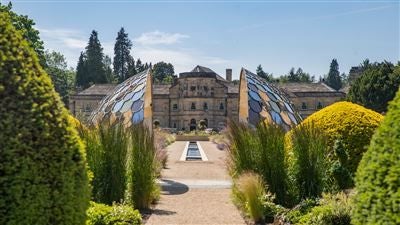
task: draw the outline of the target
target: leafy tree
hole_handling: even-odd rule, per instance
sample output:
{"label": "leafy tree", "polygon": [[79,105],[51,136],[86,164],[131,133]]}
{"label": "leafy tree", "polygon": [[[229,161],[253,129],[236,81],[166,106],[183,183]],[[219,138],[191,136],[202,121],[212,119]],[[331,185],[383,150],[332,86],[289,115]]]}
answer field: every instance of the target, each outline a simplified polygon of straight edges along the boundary
{"label": "leafy tree", "polygon": [[295,68],[291,68],[291,69],[287,75],[284,75],[279,78],[280,81],[284,83],[287,82],[297,82],[306,83],[310,83],[315,81],[315,77],[310,75],[302,70],[302,68],[298,68],[295,72]]}
{"label": "leafy tree", "polygon": [[75,73],[73,69],[67,69],[67,63],[65,57],[61,53],[53,51],[52,52],[46,51],[45,56],[47,64],[46,71],[50,76],[54,85],[55,89],[59,94],[62,100],[67,107],[68,103],[69,96],[74,87],[75,77]]}
{"label": "leafy tree", "polygon": [[273,80],[272,74],[271,74],[264,72],[262,67],[261,64],[257,67],[256,71],[257,75],[269,82],[272,82]]}
{"label": "leafy tree", "polygon": [[356,173],[356,187],[355,206],[352,219],[352,224],[357,225],[396,225],[400,224],[400,209],[399,205],[400,199],[400,180],[399,178],[400,170],[400,92],[399,91],[393,101],[389,104],[388,111],[381,125],[376,131],[371,141],[369,148],[363,156]]}
{"label": "leafy tree", "polygon": [[172,64],[170,63],[166,63],[162,61],[163,62],[160,62],[156,63],[152,69],[153,81],[156,83],[162,83],[171,81],[172,83],[172,77],[174,74],[174,68]]}
{"label": "leafy tree", "polygon": [[337,60],[335,59],[333,59],[331,63],[329,72],[325,80],[327,85],[328,85],[333,88],[333,89],[338,90],[342,87],[342,82],[339,70],[339,66]]}
{"label": "leafy tree", "polygon": [[0,136],[0,224],[17,225],[41,225],[54,224],[65,225],[85,223],[90,194],[83,144],[74,128],[70,117],[67,111],[63,106],[59,96],[55,91],[50,78],[41,67],[37,56],[19,31],[13,27],[10,18],[6,13],[0,12],[0,125],[1,129]]}
{"label": "leafy tree", "polygon": [[107,78],[104,63],[104,58],[103,49],[98,38],[98,34],[97,31],[93,30],[89,39],[88,46],[87,44],[86,51],[86,55],[87,81],[82,86],[87,87],[91,85],[91,83],[107,83]]}
{"label": "leafy tree", "polygon": [[0,3],[0,12],[5,12],[9,14],[11,21],[13,25],[17,30],[21,31],[23,38],[27,40],[29,45],[36,53],[39,59],[40,64],[44,68],[46,67],[46,63],[44,51],[44,44],[41,40],[39,36],[39,32],[38,30],[34,28],[35,22],[31,19],[27,18],[29,17],[25,15],[20,15],[12,11],[12,5],[11,1],[10,1],[7,6]]}
{"label": "leafy tree", "polygon": [[81,53],[77,64],[76,73],[76,80],[75,84],[77,87],[81,87],[86,86],[87,82],[88,84],[87,74],[86,57],[84,53],[82,51]]}
{"label": "leafy tree", "polygon": [[129,77],[128,72],[128,66],[130,58],[130,51],[132,46],[132,42],[129,40],[128,35],[125,31],[123,27],[122,27],[118,33],[116,40],[116,42],[114,48],[114,63],[113,61],[114,69],[114,74],[115,74],[117,78],[119,83],[125,80]]}
{"label": "leafy tree", "polygon": [[399,88],[400,82],[400,63],[396,66],[389,62],[384,62],[380,63],[376,63],[369,65],[365,71],[354,81],[351,87],[347,96],[348,100],[362,105],[366,107],[374,110],[378,112],[385,112],[387,109],[388,102],[394,98],[396,92]]}

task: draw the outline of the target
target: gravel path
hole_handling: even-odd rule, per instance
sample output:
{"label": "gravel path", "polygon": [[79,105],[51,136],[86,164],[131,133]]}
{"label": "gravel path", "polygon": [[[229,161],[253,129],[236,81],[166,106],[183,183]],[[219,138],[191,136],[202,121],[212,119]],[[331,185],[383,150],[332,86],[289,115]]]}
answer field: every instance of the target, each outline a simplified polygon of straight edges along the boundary
{"label": "gravel path", "polygon": [[239,212],[232,203],[230,198],[231,188],[231,181],[229,176],[226,171],[225,164],[226,152],[217,149],[215,144],[211,142],[199,142],[209,160],[208,162],[191,161],[187,162],[179,161],[186,142],[175,142],[167,148],[169,155],[168,168],[162,171],[162,180],[159,182],[162,187],[162,193],[160,201],[156,206],[146,224],[158,224],[156,225],[173,224],[245,224],[245,223]]}

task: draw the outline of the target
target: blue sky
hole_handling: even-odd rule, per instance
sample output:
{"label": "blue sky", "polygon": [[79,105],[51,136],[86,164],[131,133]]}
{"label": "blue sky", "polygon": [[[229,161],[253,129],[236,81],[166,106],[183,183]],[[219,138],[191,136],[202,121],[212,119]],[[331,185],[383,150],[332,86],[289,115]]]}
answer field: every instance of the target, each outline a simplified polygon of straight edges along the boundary
{"label": "blue sky", "polygon": [[[375,62],[385,60],[396,62],[400,59],[399,35],[400,5],[398,1],[271,1],[180,1],[149,1],[119,0],[115,1],[91,0],[80,1],[76,0],[28,0],[20,1],[13,1],[15,11],[25,14],[34,19],[47,48],[61,52],[67,57],[69,65],[75,66],[80,53],[86,45],[91,30],[97,30],[106,54],[113,56],[113,47],[118,30],[123,26],[133,41],[133,57],[150,62],[164,61],[173,63],[176,73],[188,71],[198,64],[208,67],[223,75],[226,68],[233,68],[234,79],[238,77],[240,68],[244,67],[253,71],[261,63],[265,71],[272,73],[276,76],[287,73],[291,67],[301,67],[315,77],[328,73],[331,58],[337,58],[341,72],[347,73],[351,67],[360,64],[366,57]],[[1,0],[2,4],[9,1]]]}

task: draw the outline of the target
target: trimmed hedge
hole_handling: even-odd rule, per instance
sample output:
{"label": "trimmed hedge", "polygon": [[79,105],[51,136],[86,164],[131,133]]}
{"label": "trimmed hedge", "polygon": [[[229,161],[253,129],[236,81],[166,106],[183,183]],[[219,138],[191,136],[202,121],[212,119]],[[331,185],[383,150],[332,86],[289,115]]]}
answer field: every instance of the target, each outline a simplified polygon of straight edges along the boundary
{"label": "trimmed hedge", "polygon": [[353,223],[356,225],[391,225],[400,224],[400,132],[400,90],[394,99],[389,105],[387,114],[382,124],[377,130],[372,139],[371,144],[361,161],[356,176],[356,186],[357,194],[355,198],[356,205],[353,216]]}
{"label": "trimmed hedge", "polygon": [[102,204],[91,202],[91,205],[87,212],[88,218],[86,225],[138,225],[142,224],[141,215],[138,210],[134,210],[131,206],[125,205],[117,205],[109,206]]}
{"label": "trimmed hedge", "polygon": [[[337,102],[313,114],[304,120],[301,124],[309,123],[311,122],[317,128],[325,132],[328,138],[328,144],[332,149],[336,140],[340,140],[342,143],[346,152],[347,158],[346,162],[343,166],[352,173],[354,174],[361,159],[363,154],[366,150],[366,146],[368,146],[371,138],[375,130],[379,125],[383,119],[382,115],[359,105],[348,102]],[[330,152],[331,158],[334,160],[339,160],[339,157],[332,152]]]}
{"label": "trimmed hedge", "polygon": [[69,118],[68,113],[55,90],[49,77],[40,66],[37,57],[17,30],[12,26],[8,14],[0,12],[0,136],[0,224],[16,225],[79,224],[84,224],[86,219],[86,210],[89,205],[89,189],[83,145]]}

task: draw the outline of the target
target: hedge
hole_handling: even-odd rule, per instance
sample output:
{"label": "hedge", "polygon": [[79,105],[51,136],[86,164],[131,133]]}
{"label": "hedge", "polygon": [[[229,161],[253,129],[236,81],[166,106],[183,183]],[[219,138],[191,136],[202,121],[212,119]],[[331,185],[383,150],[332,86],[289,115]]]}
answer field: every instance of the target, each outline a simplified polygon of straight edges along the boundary
{"label": "hedge", "polygon": [[33,224],[37,225],[58,224],[84,224],[86,219],[86,210],[89,204],[89,189],[83,145],[76,131],[68,118],[68,113],[55,91],[50,78],[39,65],[38,58],[21,35],[12,25],[8,13],[0,13],[0,130],[0,224],[17,225]]}
{"label": "hedge", "polygon": [[361,161],[356,174],[356,186],[357,194],[355,200],[356,204],[353,216],[353,220],[354,225],[384,225],[391,225],[400,224],[400,130],[400,92],[398,92],[395,98],[389,105],[387,114],[382,124],[377,130],[372,139],[371,144]]}

